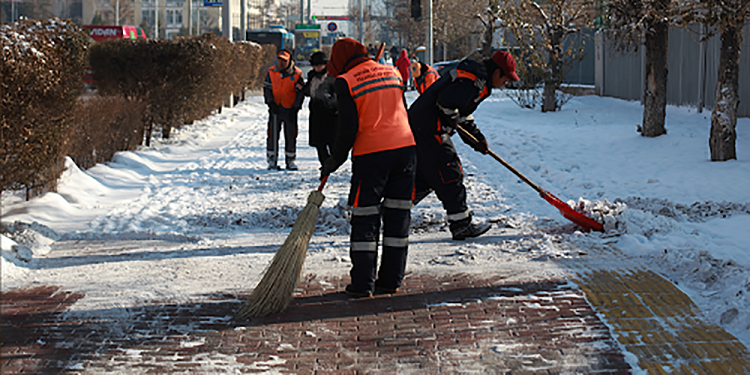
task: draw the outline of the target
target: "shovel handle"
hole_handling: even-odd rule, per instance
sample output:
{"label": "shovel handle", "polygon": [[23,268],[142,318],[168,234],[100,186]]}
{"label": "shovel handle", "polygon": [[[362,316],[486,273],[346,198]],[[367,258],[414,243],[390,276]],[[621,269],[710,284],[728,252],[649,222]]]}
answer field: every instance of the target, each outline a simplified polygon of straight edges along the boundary
{"label": "shovel handle", "polygon": [[[526,183],[534,189],[543,196],[548,194],[548,192],[541,188],[526,177],[508,163],[494,152],[488,149],[488,153],[495,159]],[[476,142],[479,142],[473,135],[459,125],[457,125],[456,129],[463,134],[463,135]]]}

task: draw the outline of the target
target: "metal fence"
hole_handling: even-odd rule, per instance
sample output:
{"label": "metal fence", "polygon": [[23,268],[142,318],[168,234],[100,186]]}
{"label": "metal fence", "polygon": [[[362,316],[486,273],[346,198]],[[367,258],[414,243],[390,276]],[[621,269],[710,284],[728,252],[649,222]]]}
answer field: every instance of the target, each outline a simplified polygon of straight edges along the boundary
{"label": "metal fence", "polygon": [[[668,104],[690,106],[701,109],[706,108],[713,108],[717,80],[721,42],[719,36],[715,36],[701,43],[704,32],[701,26],[696,25],[685,29],[673,27],[669,29],[667,100]],[[598,32],[595,37],[595,86],[597,95],[633,100],[642,100],[644,92],[645,64],[645,48],[639,48],[637,52],[617,52],[613,47],[614,43],[606,38],[602,32]],[[739,73],[739,104],[737,116],[750,117],[750,26],[743,28],[742,37],[743,39]]]}

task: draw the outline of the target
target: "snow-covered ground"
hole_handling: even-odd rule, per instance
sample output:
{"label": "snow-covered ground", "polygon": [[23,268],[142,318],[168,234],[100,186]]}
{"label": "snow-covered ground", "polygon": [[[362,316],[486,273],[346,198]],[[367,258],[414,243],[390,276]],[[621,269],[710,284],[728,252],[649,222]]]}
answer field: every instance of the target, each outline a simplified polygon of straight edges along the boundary
{"label": "snow-covered ground", "polygon": [[[737,127],[737,161],[709,162],[708,138],[710,112],[697,113],[693,108],[667,108],[667,136],[644,138],[635,131],[643,114],[639,103],[591,96],[573,98],[560,112],[547,113],[519,108],[501,92],[495,92],[474,115],[493,150],[530,179],[559,198],[612,209],[606,233],[580,233],[537,193],[489,156],[478,154],[454,137],[466,171],[470,206],[477,220],[493,221],[493,231],[473,241],[451,242],[440,203],[432,196],[414,208],[408,272],[464,272],[505,273],[510,278],[565,275],[564,261],[585,260],[587,250],[608,245],[673,281],[699,305],[709,318],[750,346],[750,119],[740,118]],[[52,284],[87,295],[73,307],[81,311],[111,311],[155,300],[195,301],[217,292],[248,292],[257,283],[320,178],[314,149],[307,146],[307,107],[300,113],[299,172],[265,170],[266,109],[258,96],[173,133],[171,140],[156,140],[152,147],[118,154],[114,161],[82,172],[70,162],[56,192],[25,202],[20,194],[2,193],[2,223],[10,230],[2,238],[2,290],[36,284]],[[330,180],[303,272],[342,277],[349,271],[346,197],[350,169],[348,161]]]}

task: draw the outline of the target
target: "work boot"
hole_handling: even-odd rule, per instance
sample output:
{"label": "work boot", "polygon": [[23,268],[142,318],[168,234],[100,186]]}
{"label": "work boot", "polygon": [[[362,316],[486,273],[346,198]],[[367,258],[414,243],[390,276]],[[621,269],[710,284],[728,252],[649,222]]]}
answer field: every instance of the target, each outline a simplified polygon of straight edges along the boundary
{"label": "work boot", "polygon": [[471,223],[471,218],[468,218],[455,223],[451,223],[450,227],[452,234],[452,240],[464,240],[468,238],[472,238],[477,237],[487,232],[491,227],[491,223],[485,223],[475,224]]}
{"label": "work boot", "polygon": [[272,152],[274,151],[267,151],[267,162],[268,166],[267,169],[270,170],[280,170],[280,168],[278,165],[277,160],[277,156]]}
{"label": "work boot", "polygon": [[371,297],[373,292],[369,291],[359,291],[355,290],[352,286],[352,284],[348,284],[345,289],[345,293],[349,296],[353,298],[360,298]]}
{"label": "work boot", "polygon": [[286,169],[295,171],[299,169],[298,168],[294,160],[287,160],[286,165]]}
{"label": "work boot", "polygon": [[395,294],[399,292],[399,288],[397,287],[388,286],[384,285],[381,285],[376,282],[375,290],[377,294]]}

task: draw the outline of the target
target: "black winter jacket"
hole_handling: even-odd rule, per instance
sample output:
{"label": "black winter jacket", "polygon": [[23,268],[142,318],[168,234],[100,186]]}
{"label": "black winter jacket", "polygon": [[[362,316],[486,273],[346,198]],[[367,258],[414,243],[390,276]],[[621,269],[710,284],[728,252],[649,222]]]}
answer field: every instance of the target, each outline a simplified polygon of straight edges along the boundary
{"label": "black winter jacket", "polygon": [[[471,115],[482,101],[488,97],[491,91],[491,84],[488,80],[485,64],[472,60],[463,60],[456,68],[473,74],[477,77],[476,81],[468,78],[457,77],[456,70],[444,75],[432,85],[414,101],[408,111],[410,124],[415,134],[432,135],[454,134],[456,125],[460,125],[472,133],[478,131]],[[487,90],[483,97],[480,92]]]}
{"label": "black winter jacket", "polygon": [[304,95],[310,97],[309,106],[310,111],[309,128],[309,145],[314,147],[333,144],[335,138],[338,120],[338,112],[336,95],[334,89],[334,78],[326,74],[326,69],[321,72],[317,72],[313,69],[308,72],[307,77],[307,82],[302,91]]}

